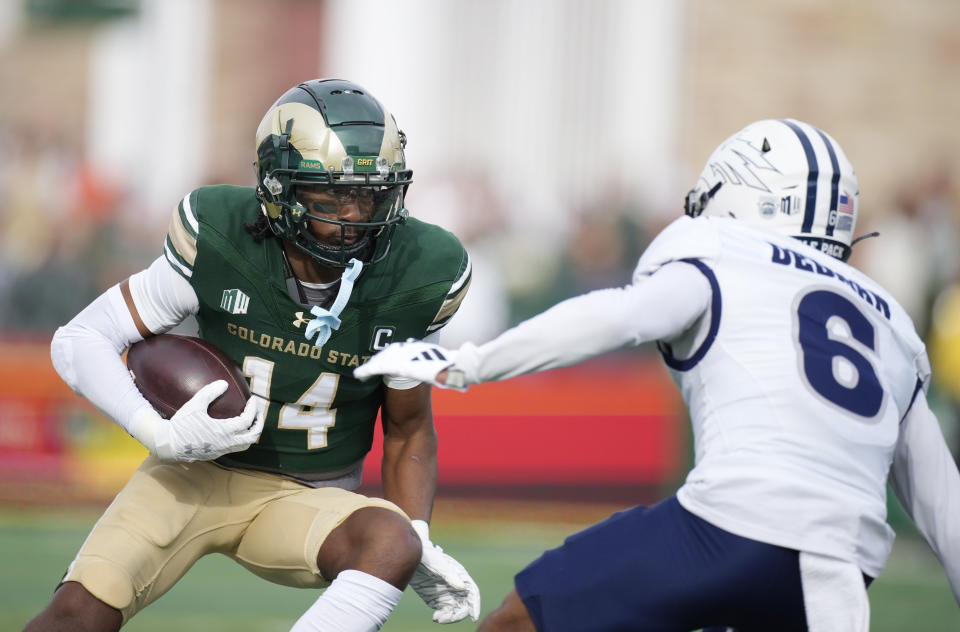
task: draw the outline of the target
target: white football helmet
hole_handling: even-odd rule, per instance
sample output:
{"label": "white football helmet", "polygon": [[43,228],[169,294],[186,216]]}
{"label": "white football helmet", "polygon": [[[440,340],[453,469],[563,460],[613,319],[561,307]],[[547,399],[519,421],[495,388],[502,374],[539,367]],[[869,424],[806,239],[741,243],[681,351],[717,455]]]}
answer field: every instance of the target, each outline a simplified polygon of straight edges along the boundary
{"label": "white football helmet", "polygon": [[844,261],[849,257],[859,206],[859,185],[853,167],[836,141],[825,132],[807,123],[792,119],[772,119],[754,122],[724,141],[711,155],[694,188],[688,193],[685,203],[685,214],[731,217],[796,238],[828,254]]}

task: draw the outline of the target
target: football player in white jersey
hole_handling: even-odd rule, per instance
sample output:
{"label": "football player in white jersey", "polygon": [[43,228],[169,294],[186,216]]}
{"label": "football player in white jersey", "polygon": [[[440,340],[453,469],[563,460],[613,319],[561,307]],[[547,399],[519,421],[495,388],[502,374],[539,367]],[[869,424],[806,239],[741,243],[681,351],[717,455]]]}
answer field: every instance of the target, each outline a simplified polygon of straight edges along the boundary
{"label": "football player in white jersey", "polygon": [[480,631],[689,630],[729,625],[740,632],[756,630],[867,631],[870,625],[866,587],[883,570],[895,535],[886,521],[887,480],[942,564],[960,603],[960,475],[925,397],[931,374],[925,348],[903,308],[880,285],[847,264],[858,212],[859,188],[854,170],[836,141],[820,129],[795,119],[757,121],[725,140],[712,155],[685,203],[686,214],[660,233],[639,260],[630,286],[591,292],[562,302],[479,347],[468,343],[453,351],[419,341],[391,345],[355,371],[361,379],[387,373],[454,388],[570,365],[615,349],[655,341],[684,397],[694,427],[695,465],[676,495],[653,506],[629,509],[574,535],[521,571],[503,605],[481,622]]}

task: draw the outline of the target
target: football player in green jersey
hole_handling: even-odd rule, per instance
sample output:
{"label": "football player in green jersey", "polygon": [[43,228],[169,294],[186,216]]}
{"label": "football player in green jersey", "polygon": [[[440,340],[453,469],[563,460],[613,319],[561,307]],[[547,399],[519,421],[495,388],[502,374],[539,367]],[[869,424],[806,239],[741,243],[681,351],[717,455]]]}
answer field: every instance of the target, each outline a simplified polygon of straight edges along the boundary
{"label": "football player in green jersey", "polygon": [[[436,439],[430,403],[430,385],[400,378],[364,384],[351,371],[391,341],[434,337],[456,311],[469,286],[471,266],[464,248],[451,233],[407,216],[403,196],[413,177],[404,160],[405,138],[390,114],[364,88],[345,80],[312,80],[290,89],[268,110],[256,133],[258,187],[205,186],[185,196],[172,216],[163,253],[151,266],[108,290],[53,336],[52,362],[63,379],[147,447],[151,453],[98,522],[69,567],[50,605],[27,625],[27,630],[115,630],[169,589],[199,557],[214,552],[226,554],[257,575],[279,584],[327,589],[293,627],[296,632],[377,630],[384,624],[408,583],[434,611],[434,620],[443,624],[479,615],[479,591],[463,566],[430,542],[428,526],[437,480]],[[129,344],[170,329],[193,314],[201,337],[225,351],[247,375],[253,395],[242,414],[231,420],[210,419],[206,406],[226,389],[223,381],[205,386],[169,420],[162,419],[137,390],[120,357]],[[379,412],[384,430],[383,499],[355,494]]]}

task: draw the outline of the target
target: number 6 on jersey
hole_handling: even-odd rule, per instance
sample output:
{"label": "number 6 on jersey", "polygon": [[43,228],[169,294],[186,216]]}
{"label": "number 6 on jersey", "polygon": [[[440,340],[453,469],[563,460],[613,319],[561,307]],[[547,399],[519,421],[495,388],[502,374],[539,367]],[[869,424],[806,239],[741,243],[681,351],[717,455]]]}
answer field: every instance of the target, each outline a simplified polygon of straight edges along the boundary
{"label": "number 6 on jersey", "polygon": [[872,361],[866,354],[872,355],[876,350],[876,329],[869,319],[848,299],[834,291],[819,289],[808,292],[797,304],[795,322],[801,356],[801,372],[810,388],[827,401],[845,410],[865,418],[874,418],[883,406],[884,393]]}

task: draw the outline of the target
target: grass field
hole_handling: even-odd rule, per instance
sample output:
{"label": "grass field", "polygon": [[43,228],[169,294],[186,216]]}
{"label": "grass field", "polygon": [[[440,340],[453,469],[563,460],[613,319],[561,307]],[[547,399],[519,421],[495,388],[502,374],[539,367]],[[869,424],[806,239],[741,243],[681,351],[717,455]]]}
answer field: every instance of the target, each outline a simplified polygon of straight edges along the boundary
{"label": "grass field", "polygon": [[[608,514],[617,507],[447,501],[440,498],[434,520],[433,538],[468,567],[482,590],[484,614],[495,608],[512,586],[512,575],[546,548],[559,544],[565,535]],[[252,632],[285,631],[316,597],[316,593],[275,586],[256,578],[224,556],[212,556],[201,560],[172,591],[147,609],[123,629],[127,632],[190,632]],[[6,510],[0,510],[0,630],[18,630],[47,602],[55,584],[99,514],[94,511]],[[871,631],[878,632],[917,630],[932,632],[960,630],[960,613],[953,599],[943,571],[924,543],[910,533],[898,538],[890,565],[869,591],[873,610]],[[476,628],[469,622],[440,627],[430,621],[430,612],[409,589],[384,629],[388,632],[454,632]]]}

